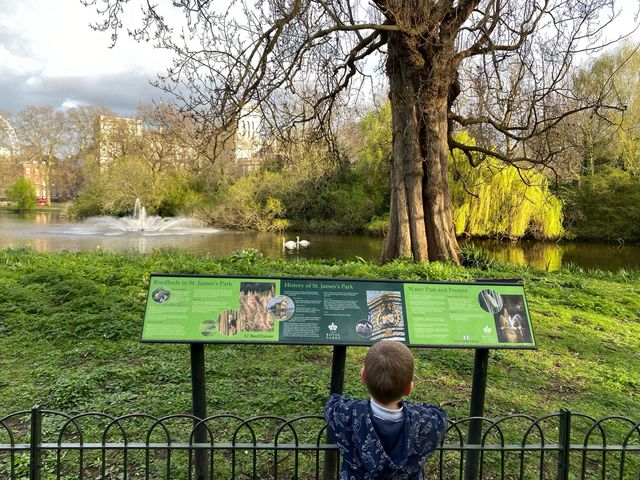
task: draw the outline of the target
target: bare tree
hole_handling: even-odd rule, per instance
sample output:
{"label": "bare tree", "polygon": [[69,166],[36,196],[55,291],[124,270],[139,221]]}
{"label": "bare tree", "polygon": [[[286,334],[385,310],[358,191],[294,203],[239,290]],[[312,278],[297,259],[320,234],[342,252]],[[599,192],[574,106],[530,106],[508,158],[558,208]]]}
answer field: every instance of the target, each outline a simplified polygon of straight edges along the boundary
{"label": "bare tree", "polygon": [[106,107],[98,105],[84,105],[69,109],[66,114],[67,120],[69,127],[69,138],[67,156],[76,156],[84,154],[93,149],[95,146],[96,123],[100,116],[114,116],[115,114]]}
{"label": "bare tree", "polygon": [[[115,116],[113,112],[106,107],[97,105],[84,105],[69,109],[66,113],[66,119],[68,127],[67,141],[64,150],[64,157],[59,161],[53,174],[53,178],[60,196],[64,198],[75,198],[88,180],[98,172],[98,150],[99,146],[96,137],[96,126],[101,116]],[[93,167],[97,170],[87,176],[87,171]]]}
{"label": "bare tree", "polygon": [[[152,40],[175,55],[172,65],[157,85],[176,96],[176,102],[206,131],[229,125],[246,104],[255,104],[278,125],[314,121],[321,133],[332,133],[332,113],[340,102],[357,101],[375,62],[383,62],[388,80],[393,123],[392,186],[390,225],[381,260],[407,256],[419,260],[458,260],[458,248],[452,219],[447,160],[449,149],[461,149],[473,164],[489,155],[524,168],[548,163],[565,148],[555,131],[575,112],[601,108],[602,98],[581,99],[572,94],[569,71],[576,55],[586,55],[606,45],[602,30],[616,15],[615,0],[373,0],[369,2],[329,0],[239,0],[228,3],[209,0],[179,0],[171,7],[142,2],[142,23],[128,32],[140,40]],[[122,17],[129,0],[80,0],[86,5],[96,5],[104,20],[96,28],[112,31],[114,42],[122,26]],[[457,129],[469,129],[483,141],[471,147],[454,141],[453,132]],[[303,109],[289,109],[289,99],[302,90],[307,101],[310,88],[313,100]]]}
{"label": "bare tree", "polygon": [[51,173],[58,161],[64,154],[69,137],[69,130],[67,121],[63,112],[54,111],[51,106],[28,106],[16,116],[16,129],[21,145],[20,149],[22,158],[41,162],[45,189],[45,197],[47,205],[51,205]]}

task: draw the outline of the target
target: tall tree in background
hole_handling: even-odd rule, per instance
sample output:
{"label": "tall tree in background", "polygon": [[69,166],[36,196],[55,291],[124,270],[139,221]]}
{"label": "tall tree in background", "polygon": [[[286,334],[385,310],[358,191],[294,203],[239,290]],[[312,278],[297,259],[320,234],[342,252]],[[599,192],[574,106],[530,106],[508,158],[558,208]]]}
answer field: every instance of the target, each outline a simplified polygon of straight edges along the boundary
{"label": "tall tree in background", "polygon": [[639,46],[626,42],[616,48],[592,59],[576,72],[575,89],[583,96],[587,96],[604,93],[607,103],[615,103],[623,106],[623,110],[612,110],[593,112],[583,112],[571,123],[574,128],[568,129],[565,133],[580,143],[578,147],[581,154],[574,156],[570,179],[578,179],[582,176],[593,176],[599,166],[607,165],[623,169],[634,174],[640,174],[640,55]]}
{"label": "tall tree in background", "polygon": [[98,174],[98,154],[96,140],[96,126],[100,116],[114,116],[113,112],[106,107],[98,105],[83,105],[69,109],[66,113],[67,131],[67,140],[64,150],[64,157],[60,159],[53,174],[53,178],[60,194],[63,198],[76,198],[80,191],[88,181]]}
{"label": "tall tree in background", "polygon": [[96,123],[100,116],[113,116],[116,114],[106,107],[99,105],[84,105],[71,108],[66,112],[67,121],[69,128],[69,140],[67,156],[73,156],[91,150],[95,145],[95,135]]}
{"label": "tall tree in background", "polygon": [[[602,95],[583,100],[573,94],[568,74],[575,54],[591,52],[602,46],[602,28],[615,16],[615,0],[375,0],[371,2],[328,0],[239,0],[228,5],[210,0],[182,0],[164,8],[142,1],[143,23],[129,32],[140,40],[153,39],[158,46],[174,52],[174,64],[157,85],[176,96],[177,102],[207,133],[229,125],[245,105],[254,104],[277,125],[314,121],[321,133],[331,133],[334,108],[341,102],[356,101],[364,80],[376,60],[384,64],[389,86],[393,134],[390,225],[381,260],[407,256],[419,260],[458,260],[458,248],[453,224],[446,155],[450,149],[463,151],[472,164],[491,156],[524,168],[549,162],[567,147],[556,131],[573,113],[604,108]],[[97,28],[112,31],[114,40],[122,26],[122,17],[129,0],[80,0],[86,5],[97,5],[105,20]],[[464,127],[481,143],[469,146],[455,141],[453,132]],[[300,111],[289,108],[291,98],[303,91],[306,102],[311,89],[313,101]]]}
{"label": "tall tree in background", "polygon": [[69,130],[67,121],[64,112],[55,111],[51,106],[29,106],[19,113],[16,119],[16,131],[21,144],[21,155],[27,160],[33,160],[42,162],[42,172],[45,178],[45,196],[47,205],[51,205],[51,172],[59,158],[62,158],[68,139]]}

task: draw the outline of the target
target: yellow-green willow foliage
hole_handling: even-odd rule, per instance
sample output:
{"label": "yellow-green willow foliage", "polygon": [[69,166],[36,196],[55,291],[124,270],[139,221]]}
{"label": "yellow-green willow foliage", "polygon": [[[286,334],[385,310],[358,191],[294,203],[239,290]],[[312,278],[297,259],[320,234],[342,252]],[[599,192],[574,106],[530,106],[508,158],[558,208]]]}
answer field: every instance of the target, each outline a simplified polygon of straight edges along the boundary
{"label": "yellow-green willow foliage", "polygon": [[[450,158],[452,177],[452,192],[456,235],[462,235],[519,238],[529,234],[538,239],[552,239],[562,236],[562,203],[549,191],[547,177],[535,170],[519,171],[514,167],[503,163],[496,159],[487,158],[476,168],[471,167],[466,157],[457,151],[454,157]],[[462,133],[457,136],[457,141],[471,145],[475,142],[468,134]],[[475,196],[468,193],[465,189],[465,185]]]}

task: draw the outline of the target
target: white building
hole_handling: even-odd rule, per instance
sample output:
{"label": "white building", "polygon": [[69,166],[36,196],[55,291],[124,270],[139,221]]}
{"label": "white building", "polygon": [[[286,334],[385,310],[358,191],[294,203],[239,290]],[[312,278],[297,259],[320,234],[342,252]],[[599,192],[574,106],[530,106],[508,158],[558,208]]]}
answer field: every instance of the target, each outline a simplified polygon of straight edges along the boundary
{"label": "white building", "polygon": [[[141,148],[142,144],[153,147],[154,142],[161,142],[160,138],[146,131],[141,120],[136,118],[109,116],[101,115],[96,121],[94,128],[94,136],[100,167],[104,168],[115,158],[126,155],[137,154],[136,148]],[[259,154],[264,143],[262,134],[263,120],[258,110],[251,106],[243,109],[234,132],[229,143],[225,143],[225,152],[230,155],[229,161],[234,164],[236,172],[240,174],[245,174],[259,168],[261,161]],[[165,148],[165,152],[171,156],[175,165],[181,165],[185,159],[192,159],[198,155],[195,149],[187,145],[181,145],[173,144],[169,150]]]}
{"label": "white building", "polygon": [[101,115],[95,120],[94,131],[94,140],[97,147],[98,159],[100,167],[104,167],[115,158],[126,155],[131,153],[132,147],[132,142],[136,139],[141,137],[143,132],[142,123],[139,119],[133,118]]}
{"label": "white building", "polygon": [[247,173],[260,167],[261,161],[259,154],[264,142],[262,134],[263,123],[263,119],[258,110],[253,106],[247,106],[242,109],[238,123],[235,136],[235,163],[240,173]]}

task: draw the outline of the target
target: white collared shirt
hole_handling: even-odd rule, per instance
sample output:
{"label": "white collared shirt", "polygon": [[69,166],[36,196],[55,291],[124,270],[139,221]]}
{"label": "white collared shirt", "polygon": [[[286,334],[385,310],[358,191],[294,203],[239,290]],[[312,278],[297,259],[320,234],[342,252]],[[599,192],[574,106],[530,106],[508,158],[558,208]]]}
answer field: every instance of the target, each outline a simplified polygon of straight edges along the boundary
{"label": "white collared shirt", "polygon": [[403,406],[397,409],[390,409],[383,407],[378,404],[372,399],[370,399],[370,404],[373,415],[377,418],[383,420],[391,421],[395,422],[402,421],[404,417],[403,410]]}

